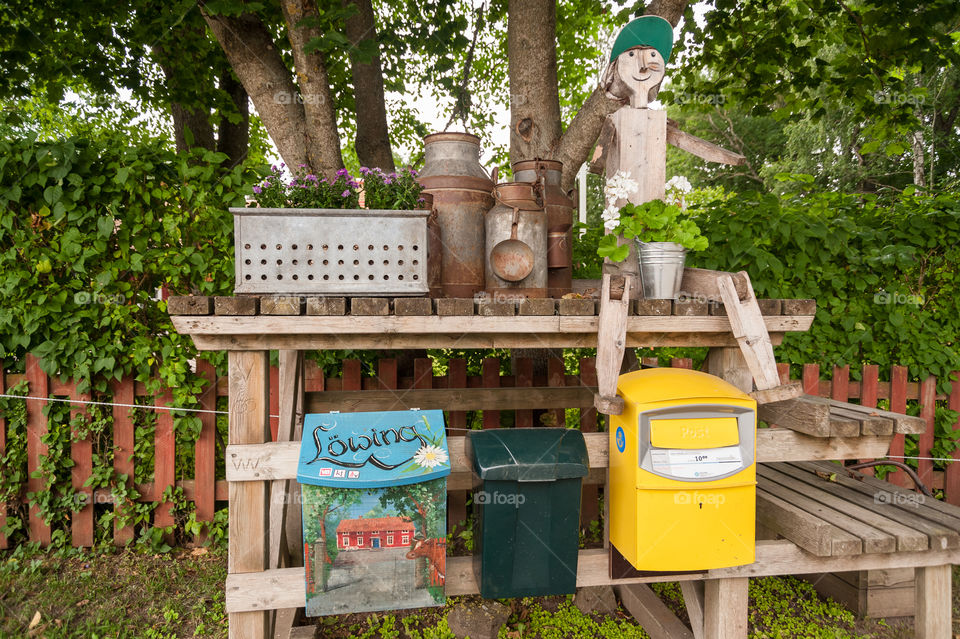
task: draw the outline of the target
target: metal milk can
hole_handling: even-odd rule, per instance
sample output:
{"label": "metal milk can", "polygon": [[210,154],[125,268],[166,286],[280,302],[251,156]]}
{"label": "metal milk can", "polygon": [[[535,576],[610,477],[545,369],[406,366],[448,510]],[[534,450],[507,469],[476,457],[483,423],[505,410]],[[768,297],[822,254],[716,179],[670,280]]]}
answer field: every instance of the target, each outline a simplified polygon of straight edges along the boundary
{"label": "metal milk can", "polygon": [[540,187],[534,183],[509,182],[497,184],[493,191],[496,204],[485,216],[486,251],[488,258],[486,266],[486,291],[497,300],[508,301],[531,297],[545,297],[547,292],[547,218]]}
{"label": "metal milk can", "polygon": [[574,201],[561,189],[561,180],[563,165],[561,161],[536,159],[512,163],[515,182],[545,183],[544,196],[547,217],[548,249],[548,297],[559,298],[572,291],[572,232]]}
{"label": "metal milk can", "polygon": [[484,289],[484,215],[493,205],[492,191],[494,184],[479,162],[480,142],[479,137],[466,133],[436,133],[425,137],[425,166],[418,178],[425,192],[432,195],[442,242],[442,251],[440,273],[440,289],[445,297],[470,298]]}

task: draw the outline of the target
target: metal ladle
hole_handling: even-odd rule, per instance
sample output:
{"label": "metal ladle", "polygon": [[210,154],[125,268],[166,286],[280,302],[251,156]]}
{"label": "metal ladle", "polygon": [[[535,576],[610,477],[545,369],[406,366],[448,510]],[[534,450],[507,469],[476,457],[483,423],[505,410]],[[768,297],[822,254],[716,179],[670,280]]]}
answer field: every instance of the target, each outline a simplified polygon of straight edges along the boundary
{"label": "metal ladle", "polygon": [[515,282],[521,281],[532,272],[534,265],[534,252],[526,243],[517,239],[519,218],[519,208],[514,207],[514,212],[510,239],[501,241],[492,248],[489,258],[492,270],[497,276],[506,281]]}

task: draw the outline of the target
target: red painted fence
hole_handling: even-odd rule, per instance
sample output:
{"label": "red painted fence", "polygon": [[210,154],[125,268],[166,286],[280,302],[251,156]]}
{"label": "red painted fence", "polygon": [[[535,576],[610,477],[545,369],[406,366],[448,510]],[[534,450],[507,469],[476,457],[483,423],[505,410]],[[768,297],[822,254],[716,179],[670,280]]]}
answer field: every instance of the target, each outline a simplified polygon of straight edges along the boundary
{"label": "red painted fence", "polygon": [[[486,358],[478,376],[467,376],[467,360],[451,359],[445,376],[434,376],[430,359],[416,359],[410,375],[398,370],[397,359],[380,359],[375,377],[364,376],[359,360],[345,360],[341,377],[326,378],[314,364],[308,361],[305,383],[307,391],[427,388],[462,388],[596,386],[596,372],[593,358],[580,359],[580,376],[565,374],[562,360],[550,358],[545,375],[535,375],[533,361],[522,357],[515,362],[515,375],[501,375],[499,359]],[[227,500],[227,482],[216,479],[216,469],[225,462],[217,453],[216,414],[200,413],[202,429],[194,445],[195,462],[192,476],[176,476],[176,452],[172,414],[158,410],[154,439],[153,482],[135,486],[142,496],[137,501],[159,503],[153,514],[153,525],[163,527],[173,524],[169,503],[163,503],[163,491],[172,485],[181,488],[187,501],[195,503],[197,521],[213,521],[217,501]],[[945,400],[950,408],[960,411],[960,384],[954,383],[950,396],[937,396],[935,377],[919,383],[908,382],[906,367],[894,366],[890,372],[890,382],[880,382],[878,366],[865,366],[862,382],[849,380],[849,367],[835,368],[830,381],[821,380],[818,364],[807,364],[799,371],[806,393],[875,406],[880,399],[889,399],[891,411],[905,412],[907,400],[919,400],[929,430],[920,437],[919,457],[929,457],[934,438],[934,401]],[[93,468],[92,443],[76,433],[70,446],[72,487],[89,495],[85,508],[69,516],[69,534],[75,547],[93,545],[96,507],[122,509],[127,505],[116,501],[111,493],[83,487]],[[77,393],[74,382],[59,382],[46,376],[31,356],[27,358],[25,375],[0,375],[0,387],[6,389],[26,378],[30,396],[90,400],[90,395]],[[135,428],[129,407],[113,406],[114,472],[134,477]],[[47,452],[41,441],[49,422],[42,412],[44,401],[27,401],[27,471],[32,475]],[[927,485],[944,490],[947,501],[960,505],[960,464],[950,464],[945,472],[934,472],[931,460],[919,460],[919,474]],[[199,399],[199,408],[215,411],[218,398],[227,395],[227,378],[216,376],[212,366],[201,360],[197,371],[211,382]],[[112,396],[96,399],[130,405],[146,395],[143,385],[127,378],[112,385]],[[41,519],[35,506],[30,507],[28,522],[29,539],[48,546],[52,528]],[[586,525],[598,518],[598,485],[584,486],[582,522]],[[449,518],[452,525],[466,518],[466,492],[450,493]],[[448,414],[448,428],[455,436],[468,426],[468,412],[452,410]],[[597,432],[599,416],[593,408],[581,409],[579,416],[582,431]],[[534,410],[515,410],[514,422],[517,427],[534,427]],[[120,546],[135,538],[133,527],[116,527],[113,532],[114,542]],[[485,411],[480,419],[484,428],[499,427],[502,411]],[[540,417],[540,423],[565,424],[564,409],[555,409]],[[31,476],[21,498],[44,488],[45,478]],[[0,459],[7,445],[7,420],[0,413]],[[168,405],[172,396],[168,392],[146,399],[146,404]],[[904,438],[897,434],[891,447],[891,455],[903,455]],[[670,366],[691,368],[690,359],[673,359]],[[0,528],[7,522],[8,506],[0,503]],[[790,365],[779,364],[782,379],[790,379]],[[271,415],[279,413],[277,398],[271,396]],[[71,407],[72,416],[87,410],[80,404]],[[894,473],[891,480],[903,484],[903,473]],[[271,371],[271,387],[276,388],[277,371]],[[0,548],[8,547],[8,540],[0,533]],[[647,358],[643,364],[657,364],[656,360]],[[952,456],[960,460],[960,450]]]}

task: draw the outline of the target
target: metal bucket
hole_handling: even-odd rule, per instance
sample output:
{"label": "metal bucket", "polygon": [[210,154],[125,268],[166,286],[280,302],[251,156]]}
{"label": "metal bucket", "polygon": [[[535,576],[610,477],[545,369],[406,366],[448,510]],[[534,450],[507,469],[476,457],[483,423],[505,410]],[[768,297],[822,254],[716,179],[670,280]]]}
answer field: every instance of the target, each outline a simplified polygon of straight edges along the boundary
{"label": "metal bucket", "polygon": [[[498,184],[494,191],[497,204],[485,215],[486,253],[488,257],[486,265],[486,291],[496,299],[515,300],[531,297],[545,297],[547,293],[547,215],[540,195],[534,184],[515,182]],[[532,271],[523,279],[515,282],[504,280],[497,276],[490,261],[490,253],[497,244],[511,237],[515,207],[518,211],[517,238],[532,249],[534,259]]]}
{"label": "metal bucket", "polygon": [[646,243],[637,241],[643,294],[645,299],[676,299],[680,290],[683,275],[686,250],[682,245],[670,242],[656,242]]}
{"label": "metal bucket", "polygon": [[442,243],[440,275],[442,294],[447,297],[470,298],[484,289],[484,215],[494,204],[491,194],[494,184],[479,162],[479,137],[464,133],[437,133],[425,137],[425,165],[418,178],[425,191],[433,196]]}
{"label": "metal bucket", "polygon": [[516,162],[512,164],[515,182],[541,183],[545,186],[544,193],[549,243],[548,297],[559,298],[572,291],[572,229],[574,202],[561,188],[561,181],[563,165],[561,161],[537,159]]}

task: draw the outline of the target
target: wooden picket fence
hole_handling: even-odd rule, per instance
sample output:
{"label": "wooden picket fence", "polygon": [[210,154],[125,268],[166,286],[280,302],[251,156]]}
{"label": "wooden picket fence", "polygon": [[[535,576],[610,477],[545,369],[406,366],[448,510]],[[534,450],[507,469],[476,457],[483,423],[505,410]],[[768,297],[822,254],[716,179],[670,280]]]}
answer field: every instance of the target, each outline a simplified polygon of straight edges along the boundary
{"label": "wooden picket fence", "polygon": [[[315,363],[307,362],[304,387],[307,392],[424,389],[462,389],[592,387],[597,384],[594,358],[580,359],[580,375],[566,375],[561,359],[548,359],[545,374],[535,374],[533,359],[517,358],[512,375],[502,375],[498,358],[483,359],[479,376],[468,375],[466,359],[451,359],[446,376],[435,376],[430,358],[415,359],[412,371],[399,371],[397,359],[379,359],[375,376],[364,376],[360,360],[344,360],[341,377],[325,377]],[[180,487],[187,501],[195,504],[197,521],[213,522],[217,502],[227,501],[227,481],[216,479],[216,469],[225,462],[216,445],[216,414],[198,413],[203,428],[195,445],[194,477],[176,477],[176,447],[171,412],[158,409],[154,437],[153,482],[136,486],[141,502],[159,503],[153,514],[153,526],[166,527],[174,524],[170,503],[162,500],[166,487]],[[835,368],[831,380],[822,380],[817,364],[804,364],[799,371],[806,393],[874,406],[882,399],[889,400],[892,411],[905,412],[907,400],[919,400],[928,429],[919,439],[919,458],[929,457],[934,440],[935,401],[945,401],[952,410],[960,410],[960,383],[954,383],[949,396],[936,395],[937,380],[931,376],[920,383],[908,382],[906,367],[892,366],[888,382],[880,382],[878,366],[865,366],[862,382],[849,380],[849,367]],[[94,491],[83,486],[93,470],[92,447],[90,440],[75,437],[70,449],[72,461],[71,479],[74,490],[87,493],[86,507],[69,516],[72,545],[82,547],[94,545],[95,507],[123,509],[108,491]],[[114,470],[133,478],[135,428],[129,405],[146,396],[145,387],[128,377],[113,385],[113,424]],[[0,374],[0,387],[6,390],[26,378],[30,396],[90,400],[89,394],[79,394],[73,381],[62,382],[47,377],[32,356],[26,358],[26,374]],[[566,410],[555,405],[541,411],[532,403],[530,408],[505,411],[484,411],[478,418],[483,428],[501,427],[501,412],[517,427],[565,424]],[[26,400],[27,462],[29,476],[40,467],[40,458],[48,453],[40,439],[49,431],[41,400]],[[919,475],[926,485],[944,490],[947,502],[960,505],[960,464],[950,464],[945,472],[933,470],[933,461],[919,459]],[[227,396],[227,377],[218,377],[210,364],[198,359],[197,372],[209,381],[197,407],[214,412],[218,398]],[[582,514],[584,528],[599,517],[598,485],[584,485]],[[50,545],[51,529],[31,505],[28,520],[29,540]],[[450,492],[448,524],[452,527],[466,519],[466,492]],[[584,433],[598,431],[598,412],[580,397],[579,424]],[[447,411],[447,427],[451,435],[462,435],[470,417],[467,411]],[[122,546],[135,538],[133,527],[114,527],[113,542]],[[45,486],[44,478],[31,476],[21,499]],[[5,453],[7,429],[5,417],[0,414],[0,459]],[[147,404],[168,406],[172,398],[169,391],[148,399]],[[903,455],[904,435],[896,435],[890,455]],[[666,363],[672,367],[692,368],[690,359],[673,359]],[[270,413],[275,416],[279,413],[278,396],[271,392]],[[279,371],[273,366],[270,379],[271,390],[279,386]],[[0,528],[6,523],[8,504],[0,504]],[[779,364],[781,379],[789,379],[791,370],[788,364]],[[903,472],[892,473],[890,480],[906,485]],[[87,410],[80,404],[71,406],[71,416]],[[0,548],[8,548],[8,539],[0,533]],[[275,439],[278,418],[272,417],[271,428]],[[657,366],[656,357],[642,363]],[[531,402],[536,402],[536,393],[531,393]],[[960,460],[960,450],[952,456]]]}

